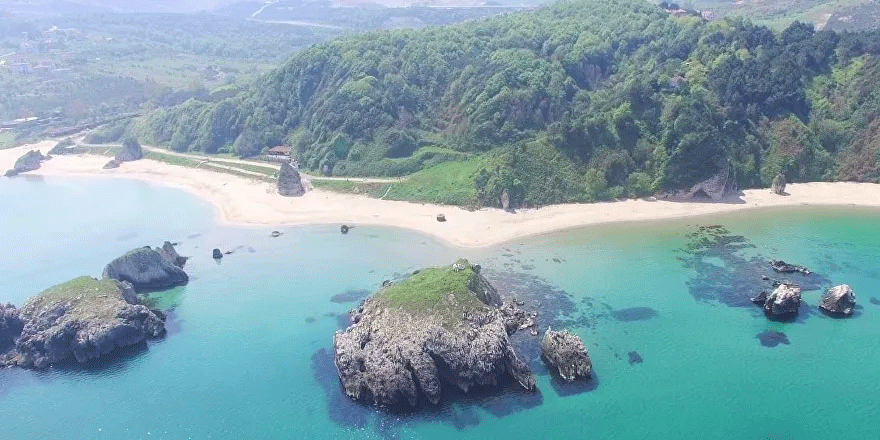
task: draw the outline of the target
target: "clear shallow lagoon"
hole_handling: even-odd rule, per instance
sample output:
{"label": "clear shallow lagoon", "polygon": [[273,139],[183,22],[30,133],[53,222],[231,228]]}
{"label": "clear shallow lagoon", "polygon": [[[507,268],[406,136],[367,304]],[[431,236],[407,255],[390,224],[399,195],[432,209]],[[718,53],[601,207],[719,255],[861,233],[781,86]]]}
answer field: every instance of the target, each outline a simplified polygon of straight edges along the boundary
{"label": "clear shallow lagoon", "polygon": [[[603,226],[526,239],[488,249],[459,251],[413,232],[360,226],[344,237],[335,225],[284,229],[282,238],[269,238],[270,229],[229,228],[215,224],[213,207],[184,192],[126,180],[31,178],[0,181],[0,198],[8,208],[0,212],[5,250],[0,257],[0,301],[18,304],[45,288],[83,274],[99,276],[106,262],[134,247],[178,240],[181,254],[193,256],[186,268],[192,278],[190,285],[157,295],[158,302],[171,308],[168,337],[93,367],[44,371],[0,370],[0,410],[6,425],[5,438],[130,439],[355,438],[471,438],[732,439],[875,438],[880,412],[880,306],[868,301],[880,295],[880,211],[794,208],[677,221]],[[528,395],[507,391],[501,397],[461,400],[424,415],[383,415],[343,398],[329,359],[332,335],[360,297],[381,283],[423,266],[447,264],[460,255],[481,263],[498,286],[510,286],[530,304],[561,312],[552,319],[585,337],[597,376],[594,386],[580,392],[559,388],[537,359],[533,359],[540,394]],[[861,308],[855,318],[839,321],[811,311],[792,323],[769,323],[756,307],[731,307],[714,298],[737,291],[743,278],[752,279],[749,257],[780,258],[808,266],[831,282],[852,284]],[[685,249],[698,225],[718,224],[753,246],[731,254],[721,251],[695,260]],[[768,329],[786,333],[791,345],[763,347],[755,336]],[[211,248],[237,249],[219,264],[210,259]],[[815,310],[821,291],[805,292],[806,312]],[[628,352],[637,350],[644,362],[631,366]],[[708,285],[702,276],[709,270],[722,275]]]}

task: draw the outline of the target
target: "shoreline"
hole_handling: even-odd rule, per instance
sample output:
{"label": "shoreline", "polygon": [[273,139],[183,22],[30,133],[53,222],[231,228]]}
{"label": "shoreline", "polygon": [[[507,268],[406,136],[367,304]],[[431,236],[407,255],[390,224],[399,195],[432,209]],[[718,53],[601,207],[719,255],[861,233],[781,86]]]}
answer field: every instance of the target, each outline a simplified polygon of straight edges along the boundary
{"label": "shoreline", "polygon": [[[585,204],[554,205],[510,213],[492,207],[470,212],[459,207],[374,199],[365,196],[314,190],[299,198],[278,197],[274,184],[213,171],[183,167],[145,159],[123,163],[119,169],[102,170],[109,157],[93,155],[56,156],[42,164],[40,169],[27,173],[32,175],[116,178],[135,179],[186,191],[214,205],[219,223],[226,225],[250,227],[271,227],[340,224],[382,226],[413,230],[433,237],[453,246],[463,248],[485,248],[519,239],[595,225],[677,219],[766,208],[806,206],[842,207],[851,206],[880,208],[880,184],[847,182],[788,184],[786,196],[775,195],[768,189],[745,190],[738,197],[719,202],[703,201],[682,202],[642,200],[631,200]],[[53,140],[0,151],[0,172],[11,168],[17,158],[29,150],[37,149],[45,153],[55,145]],[[446,215],[447,223],[436,222],[436,214]]]}

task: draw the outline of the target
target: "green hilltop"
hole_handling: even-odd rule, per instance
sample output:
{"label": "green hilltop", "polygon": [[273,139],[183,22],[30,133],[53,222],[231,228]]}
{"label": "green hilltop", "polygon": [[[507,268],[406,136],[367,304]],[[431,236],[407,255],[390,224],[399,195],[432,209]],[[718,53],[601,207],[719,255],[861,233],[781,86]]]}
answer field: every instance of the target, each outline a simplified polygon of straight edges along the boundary
{"label": "green hilltop", "polygon": [[379,185],[325,184],[330,189],[366,193],[381,197],[463,205],[500,206],[502,192],[507,190],[513,207],[643,196],[690,187],[731,164],[740,187],[766,187],[779,172],[790,182],[829,180],[877,181],[880,144],[880,32],[835,33],[797,22],[780,32],[738,18],[708,21],[696,16],[675,16],[644,0],[564,0],[534,11],[513,13],[451,26],[371,32],[312,46],[254,83],[245,93],[216,102],[191,100],[180,106],[153,111],[132,122],[125,131],[147,143],[168,145],[172,149],[251,156],[279,143],[291,146],[303,169],[334,176],[409,176],[398,183]]}

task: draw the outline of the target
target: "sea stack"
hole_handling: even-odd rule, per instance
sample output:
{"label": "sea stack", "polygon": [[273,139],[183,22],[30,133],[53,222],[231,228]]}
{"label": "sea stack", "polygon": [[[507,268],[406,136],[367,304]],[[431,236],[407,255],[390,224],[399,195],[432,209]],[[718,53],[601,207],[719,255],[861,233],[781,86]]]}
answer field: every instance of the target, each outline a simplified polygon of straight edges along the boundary
{"label": "sea stack", "polygon": [[801,287],[793,284],[781,284],[770,294],[766,298],[763,305],[764,312],[769,317],[783,319],[792,317],[797,314],[801,303]]}
{"label": "sea stack", "polygon": [[352,313],[352,326],[334,335],[335,362],[345,393],[352,398],[383,406],[418,406],[423,399],[434,404],[438,403],[445,389],[451,387],[466,392],[474,386],[497,386],[508,376],[527,390],[534,389],[535,383],[529,368],[517,355],[508,336],[502,316],[496,305],[502,303],[497,291],[464,259],[450,266],[424,269],[402,282],[388,284]]}
{"label": "sea stack", "polygon": [[298,171],[288,162],[283,162],[278,175],[277,186],[279,195],[287,197],[296,197],[303,196],[306,192],[301,180],[301,177]]}
{"label": "sea stack", "polygon": [[587,379],[591,378],[592,364],[586,348],[580,336],[571,333],[567,331],[558,332],[548,329],[543,337],[541,347],[542,356],[550,366],[555,368],[562,379],[570,382],[580,378]]}
{"label": "sea stack", "polygon": [[6,177],[12,177],[22,173],[39,169],[42,161],[46,160],[48,157],[43,156],[41,152],[37,150],[32,150],[17,159],[14,165],[13,169],[8,170],[5,174]]}
{"label": "sea stack", "polygon": [[848,284],[836,286],[831,288],[825,292],[820,301],[819,308],[831,315],[848,316],[852,315],[855,307],[855,295],[852,289]]}
{"label": "sea stack", "polygon": [[785,195],[786,181],[784,174],[779,174],[772,180],[771,190],[774,194],[781,195]]}
{"label": "sea stack", "polygon": [[117,163],[119,163],[140,160],[143,156],[142,147],[136,139],[132,138],[127,138],[123,143],[122,150],[114,158]]}

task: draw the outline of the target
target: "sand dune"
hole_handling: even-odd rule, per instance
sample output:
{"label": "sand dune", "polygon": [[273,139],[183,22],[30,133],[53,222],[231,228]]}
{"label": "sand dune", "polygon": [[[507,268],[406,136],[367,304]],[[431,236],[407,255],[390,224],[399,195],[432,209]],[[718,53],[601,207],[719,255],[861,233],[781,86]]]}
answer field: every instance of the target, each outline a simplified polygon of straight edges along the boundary
{"label": "sand dune", "polygon": [[[125,163],[119,169],[101,170],[109,158],[100,156],[57,156],[30,174],[52,176],[93,176],[138,179],[185,190],[209,201],[216,206],[221,221],[227,224],[247,226],[277,226],[319,224],[378,225],[411,229],[434,236],[456,246],[465,247],[484,247],[524,237],[583,226],[604,223],[669,219],[758,208],[805,205],[820,206],[855,206],[880,207],[880,185],[865,183],[816,183],[792,184],[787,187],[788,196],[777,196],[766,189],[746,190],[737,198],[721,202],[682,202],[634,200],[589,204],[557,205],[509,213],[498,209],[484,209],[472,212],[456,207],[372,199],[367,197],[314,190],[299,198],[287,198],[276,195],[275,185],[212,171],[182,167],[149,160]],[[45,154],[55,143],[48,141],[13,149],[0,150],[0,171],[11,168],[15,160],[29,149],[39,149]],[[436,222],[437,213],[444,213],[448,221],[444,223]]]}

